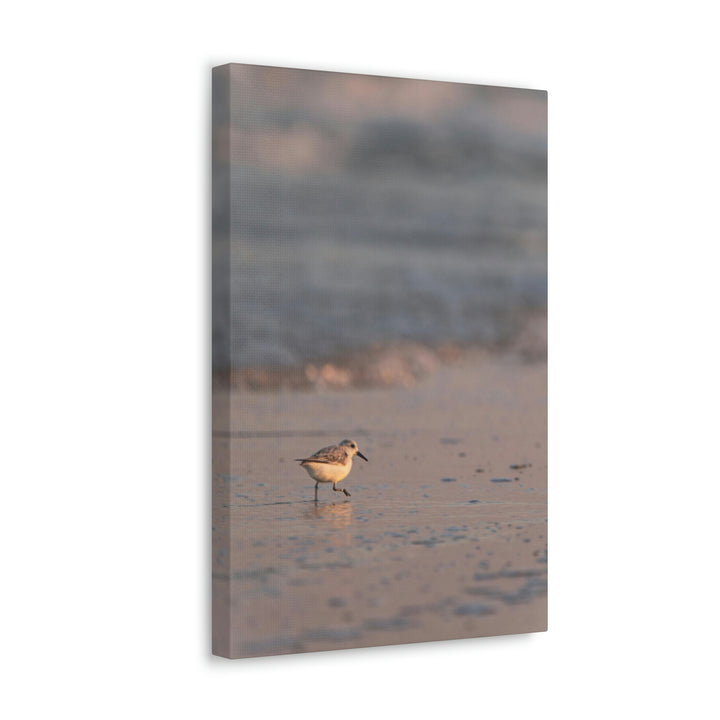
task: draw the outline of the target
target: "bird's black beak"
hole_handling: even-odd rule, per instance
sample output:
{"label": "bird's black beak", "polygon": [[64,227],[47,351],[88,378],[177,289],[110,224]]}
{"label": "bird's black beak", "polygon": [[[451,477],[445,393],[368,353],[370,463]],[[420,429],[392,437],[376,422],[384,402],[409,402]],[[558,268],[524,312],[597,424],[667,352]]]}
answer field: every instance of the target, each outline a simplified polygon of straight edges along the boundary
{"label": "bird's black beak", "polygon": [[357,454],[360,457],[367,462],[368,460],[362,453],[358,451]]}

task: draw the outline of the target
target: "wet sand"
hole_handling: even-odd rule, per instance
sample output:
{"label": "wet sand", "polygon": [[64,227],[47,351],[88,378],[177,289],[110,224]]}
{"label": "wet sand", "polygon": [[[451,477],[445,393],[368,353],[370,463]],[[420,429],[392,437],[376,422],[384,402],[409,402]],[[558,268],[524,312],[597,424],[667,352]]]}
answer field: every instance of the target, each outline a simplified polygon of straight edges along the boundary
{"label": "wet sand", "polygon": [[[219,391],[214,394],[213,471],[213,651],[225,657],[246,657],[547,630],[547,365],[477,352],[439,368],[411,389],[372,389],[319,392],[284,391],[265,393]],[[347,437],[354,439],[370,462],[355,459],[352,472],[341,484],[353,495],[348,498],[321,484],[318,503],[313,502],[314,483],[294,460]]]}

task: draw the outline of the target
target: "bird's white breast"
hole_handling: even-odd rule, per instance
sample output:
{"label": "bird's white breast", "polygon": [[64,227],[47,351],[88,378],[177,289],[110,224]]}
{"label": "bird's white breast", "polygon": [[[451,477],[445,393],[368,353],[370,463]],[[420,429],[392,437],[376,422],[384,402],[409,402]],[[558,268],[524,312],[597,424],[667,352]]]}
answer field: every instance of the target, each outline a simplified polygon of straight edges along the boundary
{"label": "bird's white breast", "polygon": [[350,472],[352,465],[352,461],[349,457],[344,465],[324,463],[306,462],[303,465],[313,479],[319,482],[330,482],[337,483],[346,477]]}

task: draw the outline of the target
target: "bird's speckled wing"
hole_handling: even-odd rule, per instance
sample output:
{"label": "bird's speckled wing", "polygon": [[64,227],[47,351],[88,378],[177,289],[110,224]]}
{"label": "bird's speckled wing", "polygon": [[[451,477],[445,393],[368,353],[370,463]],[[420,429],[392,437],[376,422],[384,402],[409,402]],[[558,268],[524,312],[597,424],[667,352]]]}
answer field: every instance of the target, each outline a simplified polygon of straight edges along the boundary
{"label": "bird's speckled wing", "polygon": [[332,445],[321,449],[311,456],[305,459],[301,462],[314,462],[323,463],[345,465],[347,458],[347,452],[343,447],[336,445]]}

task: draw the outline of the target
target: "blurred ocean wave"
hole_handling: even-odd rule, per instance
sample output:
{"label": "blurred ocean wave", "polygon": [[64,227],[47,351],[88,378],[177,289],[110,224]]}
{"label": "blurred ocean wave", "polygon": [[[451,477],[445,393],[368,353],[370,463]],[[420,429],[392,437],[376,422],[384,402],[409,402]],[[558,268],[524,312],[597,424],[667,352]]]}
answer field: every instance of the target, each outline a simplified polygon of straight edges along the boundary
{"label": "blurred ocean wave", "polygon": [[296,367],[370,346],[415,343],[431,348],[449,343],[494,346],[506,342],[524,326],[524,317],[547,309],[547,215],[546,94],[534,91],[232,65],[229,93],[230,123],[221,129],[230,142],[214,166],[213,218],[216,241],[213,248],[213,365],[215,370],[260,368],[269,371]]}

